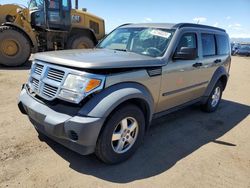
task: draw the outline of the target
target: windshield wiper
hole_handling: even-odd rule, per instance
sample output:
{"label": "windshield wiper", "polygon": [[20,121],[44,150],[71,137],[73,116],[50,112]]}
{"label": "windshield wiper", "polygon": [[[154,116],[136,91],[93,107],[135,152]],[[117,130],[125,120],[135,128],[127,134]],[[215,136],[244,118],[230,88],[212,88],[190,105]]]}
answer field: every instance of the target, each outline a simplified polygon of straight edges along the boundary
{"label": "windshield wiper", "polygon": [[113,49],[113,50],[126,52],[129,50],[126,49]]}

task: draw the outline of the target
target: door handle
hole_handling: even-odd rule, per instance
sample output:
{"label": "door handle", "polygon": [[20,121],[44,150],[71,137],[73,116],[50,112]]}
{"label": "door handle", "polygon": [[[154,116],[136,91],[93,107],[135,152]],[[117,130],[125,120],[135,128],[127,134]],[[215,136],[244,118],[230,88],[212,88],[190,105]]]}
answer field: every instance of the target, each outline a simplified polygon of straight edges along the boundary
{"label": "door handle", "polygon": [[200,67],[204,64],[202,63],[198,62],[192,65],[192,66],[196,68],[199,67]]}
{"label": "door handle", "polygon": [[213,62],[216,63],[220,63],[221,61],[221,59],[217,59]]}

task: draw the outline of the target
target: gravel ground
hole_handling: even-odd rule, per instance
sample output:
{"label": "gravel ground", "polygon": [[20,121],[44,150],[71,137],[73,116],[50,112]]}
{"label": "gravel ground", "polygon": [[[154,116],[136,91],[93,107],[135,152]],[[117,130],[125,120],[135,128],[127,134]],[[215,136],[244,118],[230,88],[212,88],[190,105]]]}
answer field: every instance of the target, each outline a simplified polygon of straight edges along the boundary
{"label": "gravel ground", "polygon": [[39,137],[28,118],[19,112],[16,102],[22,84],[27,80],[29,64],[21,68],[10,68],[0,67],[0,187],[119,187],[216,187],[245,187],[250,188],[250,96],[250,58],[238,57],[232,57],[231,76],[220,107],[216,113],[208,114],[201,112],[197,106],[189,107],[154,121],[152,126],[143,144],[131,159],[121,164],[110,166],[101,163],[94,155],[86,156],[79,155],[69,150],[45,137]]}

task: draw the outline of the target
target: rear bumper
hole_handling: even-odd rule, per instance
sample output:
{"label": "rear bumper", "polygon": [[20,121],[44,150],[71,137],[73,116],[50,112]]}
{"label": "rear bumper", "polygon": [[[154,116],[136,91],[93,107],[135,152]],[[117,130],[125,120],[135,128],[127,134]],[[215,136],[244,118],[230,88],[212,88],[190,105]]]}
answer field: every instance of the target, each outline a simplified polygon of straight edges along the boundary
{"label": "rear bumper", "polygon": [[27,115],[32,123],[36,129],[49,137],[59,143],[74,151],[83,155],[89,154],[94,152],[97,139],[102,126],[104,121],[103,118],[87,117],[83,117],[77,114],[74,116],[59,112],[38,101],[29,94],[24,86],[21,92],[18,103],[18,106],[21,112]]}

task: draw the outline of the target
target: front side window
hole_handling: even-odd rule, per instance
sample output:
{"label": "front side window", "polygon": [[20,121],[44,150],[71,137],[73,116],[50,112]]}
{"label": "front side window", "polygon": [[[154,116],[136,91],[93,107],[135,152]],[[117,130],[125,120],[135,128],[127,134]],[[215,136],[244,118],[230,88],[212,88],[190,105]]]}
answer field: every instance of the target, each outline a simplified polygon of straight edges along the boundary
{"label": "front side window", "polygon": [[98,46],[100,48],[104,48],[108,49],[124,51],[128,52],[132,52],[143,55],[154,57],[159,57],[163,55],[166,50],[174,32],[175,31],[167,29],[151,28],[118,28],[106,37]]}
{"label": "front side window", "polygon": [[219,55],[225,55],[230,53],[230,51],[228,37],[227,37],[224,35],[216,35],[217,49],[218,56]]}
{"label": "front side window", "polygon": [[214,35],[212,34],[201,34],[202,43],[203,55],[204,56],[211,56],[216,55],[215,39]]}
{"label": "front side window", "polygon": [[197,48],[197,43],[196,34],[194,33],[188,33],[184,34],[181,38],[177,47],[177,51],[180,51],[182,47],[183,48]]}

